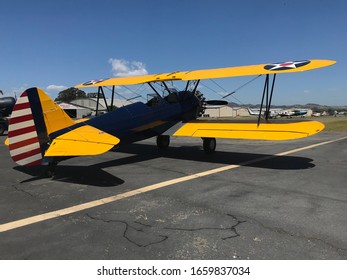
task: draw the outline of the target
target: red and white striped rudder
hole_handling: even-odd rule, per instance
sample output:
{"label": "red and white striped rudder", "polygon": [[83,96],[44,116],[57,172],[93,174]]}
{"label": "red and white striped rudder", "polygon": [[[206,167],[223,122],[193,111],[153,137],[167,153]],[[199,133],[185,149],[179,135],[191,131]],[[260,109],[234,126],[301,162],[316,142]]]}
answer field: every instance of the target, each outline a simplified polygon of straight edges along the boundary
{"label": "red and white striped rudder", "polygon": [[26,91],[21,94],[16,103],[13,109],[9,124],[8,133],[8,137],[10,154],[12,158],[17,164],[25,166],[33,166],[41,164],[43,156],[37,131],[32,110],[29,99],[28,91],[34,91],[34,88]]}

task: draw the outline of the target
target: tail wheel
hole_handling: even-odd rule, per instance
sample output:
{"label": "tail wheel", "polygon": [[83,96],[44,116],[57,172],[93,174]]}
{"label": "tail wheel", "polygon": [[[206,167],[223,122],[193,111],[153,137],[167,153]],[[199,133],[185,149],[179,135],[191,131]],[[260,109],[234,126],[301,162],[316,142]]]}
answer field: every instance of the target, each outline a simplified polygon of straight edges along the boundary
{"label": "tail wheel", "polygon": [[170,143],[170,136],[168,135],[160,135],[158,136],[157,137],[157,147],[162,150],[164,150],[168,148]]}
{"label": "tail wheel", "polygon": [[45,176],[48,178],[54,179],[55,177],[55,169],[58,163],[57,161],[52,161],[51,163],[50,161],[45,171]]}
{"label": "tail wheel", "polygon": [[215,152],[216,146],[216,139],[214,138],[203,138],[203,148],[206,153],[211,153]]}

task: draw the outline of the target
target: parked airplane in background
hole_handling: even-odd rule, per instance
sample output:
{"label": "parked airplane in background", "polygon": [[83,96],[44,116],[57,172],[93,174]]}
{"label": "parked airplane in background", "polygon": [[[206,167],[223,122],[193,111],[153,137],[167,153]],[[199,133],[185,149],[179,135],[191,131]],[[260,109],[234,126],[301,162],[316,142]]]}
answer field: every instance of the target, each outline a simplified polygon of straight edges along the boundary
{"label": "parked airplane in background", "polygon": [[[262,113],[261,112],[261,117],[265,119],[267,114],[268,118],[276,118],[279,114],[281,110],[282,109],[272,109],[272,110]],[[260,109],[255,109],[247,108],[250,115],[259,116],[260,112]]]}
{"label": "parked airplane in background", "polygon": [[347,116],[347,112],[343,111],[337,112],[339,111],[334,111],[334,115],[335,117],[340,116]]}
{"label": "parked airplane in background", "polygon": [[306,109],[296,109],[294,110],[287,110],[279,112],[279,116],[284,117],[288,117],[299,116],[303,117],[307,114],[308,110]]}
{"label": "parked airplane in background", "polygon": [[[213,69],[166,73],[161,74],[93,80],[77,85],[76,88],[98,87],[98,96],[105,98],[104,87],[112,87],[112,101],[117,86],[148,84],[148,89],[153,92],[147,103],[139,102],[124,106],[112,111],[112,105],[108,113],[78,123],[73,120],[39,88],[31,88],[23,92],[15,104],[11,118],[8,133],[8,140],[10,155],[17,164],[25,166],[48,165],[47,174],[52,175],[55,167],[59,161],[75,156],[89,156],[105,153],[115,146],[123,145],[152,137],[157,137],[157,146],[161,149],[168,148],[171,136],[197,137],[203,139],[203,148],[205,152],[214,152],[216,147],[216,138],[279,140],[295,139],[309,136],[319,132],[324,128],[323,124],[313,121],[308,122],[272,123],[268,121],[269,115],[265,116],[266,121],[261,122],[262,108],[266,112],[270,112],[276,74],[298,72],[334,65],[336,61],[326,60],[303,60],[280,63],[233,67]],[[266,74],[258,122],[222,122],[198,120],[209,103],[197,89],[201,79],[211,79]],[[166,82],[170,81],[186,81],[184,88],[179,91],[170,90]],[[270,75],[274,75],[270,86]]]}

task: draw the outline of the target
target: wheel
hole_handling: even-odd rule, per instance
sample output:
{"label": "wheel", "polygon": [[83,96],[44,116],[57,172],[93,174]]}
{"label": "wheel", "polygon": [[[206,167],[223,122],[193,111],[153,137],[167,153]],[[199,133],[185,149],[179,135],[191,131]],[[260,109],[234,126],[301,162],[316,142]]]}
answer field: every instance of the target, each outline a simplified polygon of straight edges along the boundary
{"label": "wheel", "polygon": [[214,138],[203,138],[203,148],[206,153],[211,153],[215,152],[216,146],[216,139]]}
{"label": "wheel", "polygon": [[160,135],[158,136],[157,137],[157,147],[162,150],[167,149],[169,147],[170,141],[170,136],[168,135]]}
{"label": "wheel", "polygon": [[52,162],[50,162],[47,167],[45,171],[45,176],[48,178],[54,179],[55,177],[55,169],[58,163],[59,162],[54,161]]}
{"label": "wheel", "polygon": [[49,168],[45,170],[45,177],[48,178],[54,179],[55,177],[55,170],[49,169]]}

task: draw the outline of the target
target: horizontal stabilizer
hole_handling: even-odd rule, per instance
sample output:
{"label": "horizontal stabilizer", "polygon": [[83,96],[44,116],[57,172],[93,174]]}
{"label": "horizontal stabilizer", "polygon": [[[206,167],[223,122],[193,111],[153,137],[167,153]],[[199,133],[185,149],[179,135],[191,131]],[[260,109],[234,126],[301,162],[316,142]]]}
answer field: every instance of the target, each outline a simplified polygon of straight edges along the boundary
{"label": "horizontal stabilizer", "polygon": [[314,121],[287,123],[260,123],[259,126],[255,123],[236,122],[230,123],[202,121],[198,120],[199,121],[189,122],[185,124],[174,133],[173,136],[182,136],[208,138],[224,138],[239,139],[262,140],[287,140],[303,138],[317,133],[324,129],[324,125],[322,123]]}
{"label": "horizontal stabilizer", "polygon": [[119,143],[121,141],[117,138],[105,132],[88,125],[84,125],[59,136],[53,140],[52,144],[49,147],[44,156],[81,156],[96,155],[101,154],[106,152]]}

